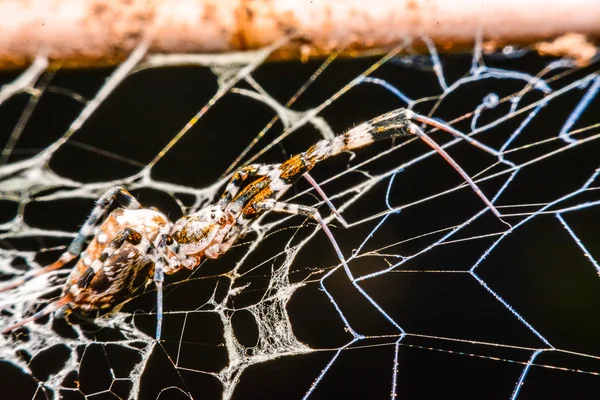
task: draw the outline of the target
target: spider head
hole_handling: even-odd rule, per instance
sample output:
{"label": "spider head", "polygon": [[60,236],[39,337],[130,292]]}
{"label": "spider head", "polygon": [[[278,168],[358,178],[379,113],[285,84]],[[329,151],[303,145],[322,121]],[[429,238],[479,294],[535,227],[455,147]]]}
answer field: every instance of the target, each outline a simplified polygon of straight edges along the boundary
{"label": "spider head", "polygon": [[223,232],[223,228],[231,223],[227,213],[219,206],[209,206],[201,210],[183,217],[176,222],[173,227],[170,235],[180,246],[186,255],[196,255],[202,253],[210,256],[210,251],[209,247],[215,244],[219,245],[223,235],[218,232]]}

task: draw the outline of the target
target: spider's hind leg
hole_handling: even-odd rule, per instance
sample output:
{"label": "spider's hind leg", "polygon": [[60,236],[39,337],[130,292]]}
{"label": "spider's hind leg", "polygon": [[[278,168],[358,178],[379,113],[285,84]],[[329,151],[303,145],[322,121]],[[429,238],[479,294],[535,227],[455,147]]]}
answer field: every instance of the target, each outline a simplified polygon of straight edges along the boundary
{"label": "spider's hind leg", "polygon": [[7,334],[24,325],[37,320],[58,310],[60,310],[67,306],[72,300],[72,295],[68,293],[57,300],[49,304],[41,310],[30,316],[22,319],[18,322],[14,324],[9,326],[1,331],[1,334]]}

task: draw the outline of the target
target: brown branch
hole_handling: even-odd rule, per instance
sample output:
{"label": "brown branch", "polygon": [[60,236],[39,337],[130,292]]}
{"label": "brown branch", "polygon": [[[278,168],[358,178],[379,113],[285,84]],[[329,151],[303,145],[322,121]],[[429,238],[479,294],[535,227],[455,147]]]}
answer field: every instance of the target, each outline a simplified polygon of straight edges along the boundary
{"label": "brown branch", "polygon": [[[478,37],[482,37],[484,50],[491,51],[510,45],[539,48],[540,43],[550,43],[566,34],[577,33],[580,39],[575,41],[581,49],[569,45],[564,53],[584,64],[596,50],[592,43],[600,37],[600,0],[351,0],[234,0],[2,0],[0,4],[0,69],[22,67],[29,64],[40,54],[48,55],[51,64],[71,67],[113,65],[124,59],[149,31],[154,37],[150,50],[154,53],[220,53],[254,49],[271,44],[289,34],[293,39],[271,56],[276,59],[294,59],[328,55],[337,50],[352,56],[367,51],[383,51],[411,39],[429,38],[440,52],[471,50]],[[413,40],[410,51],[423,51],[425,47],[422,40]]]}

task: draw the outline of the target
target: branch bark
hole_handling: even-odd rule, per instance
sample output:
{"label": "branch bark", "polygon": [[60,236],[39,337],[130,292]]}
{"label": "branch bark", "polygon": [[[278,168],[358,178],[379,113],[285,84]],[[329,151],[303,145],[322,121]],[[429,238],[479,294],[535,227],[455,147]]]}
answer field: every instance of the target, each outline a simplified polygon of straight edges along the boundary
{"label": "branch bark", "polygon": [[[594,42],[600,39],[600,1],[596,0],[357,0],[167,0],[2,0],[0,4],[0,69],[19,68],[28,65],[40,54],[47,55],[52,66],[75,67],[114,65],[123,60],[147,33],[153,36],[150,53],[220,53],[255,49],[272,44],[287,35],[293,39],[271,55],[272,59],[303,59],[328,55],[335,51],[351,56],[372,52],[382,52],[410,39],[411,51],[418,52],[427,51],[423,41],[418,39],[425,36],[433,42],[439,52],[471,51],[478,38],[482,38],[484,51],[494,51],[508,45],[536,48],[541,45],[551,54],[568,55],[583,63],[597,53]],[[565,45],[564,39],[575,33],[574,45]],[[562,41],[553,54],[553,42],[560,37]]]}

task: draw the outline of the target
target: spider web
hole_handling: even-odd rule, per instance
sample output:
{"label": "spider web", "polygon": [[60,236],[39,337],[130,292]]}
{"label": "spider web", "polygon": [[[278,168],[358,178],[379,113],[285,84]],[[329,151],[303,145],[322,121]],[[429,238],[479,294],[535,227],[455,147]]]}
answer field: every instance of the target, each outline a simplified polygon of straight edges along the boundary
{"label": "spider web", "polygon": [[[276,46],[256,52],[221,56],[147,56],[142,45],[116,70],[49,72],[42,56],[24,73],[3,75],[0,93],[0,128],[3,150],[0,162],[0,276],[7,280],[56,260],[74,236],[100,194],[116,185],[124,185],[147,207],[158,207],[173,220],[216,199],[234,169],[250,162],[277,163],[315,143],[392,109],[405,107],[453,126],[484,146],[477,147],[444,132],[425,129],[471,176],[504,216],[500,222],[444,160],[418,139],[386,141],[320,163],[312,174],[348,222],[347,229],[330,217],[331,228],[350,268],[342,268],[329,241],[313,221],[271,213],[258,220],[238,244],[219,259],[206,261],[194,271],[166,277],[163,334],[159,344],[153,339],[156,319],[153,284],[124,306],[118,314],[77,325],[48,316],[0,339],[1,388],[14,399],[79,398],[354,398],[510,398],[594,397],[600,381],[599,310],[600,198],[598,63],[581,68],[567,59],[546,58],[509,48],[498,54],[484,55],[478,47],[471,55],[439,56],[432,47],[429,56],[397,57],[398,47],[383,57],[270,64],[263,61]],[[69,268],[37,278],[12,291],[0,293],[2,327],[36,311],[59,294]],[[309,185],[302,181],[282,200],[319,207],[323,216],[331,213]]]}

